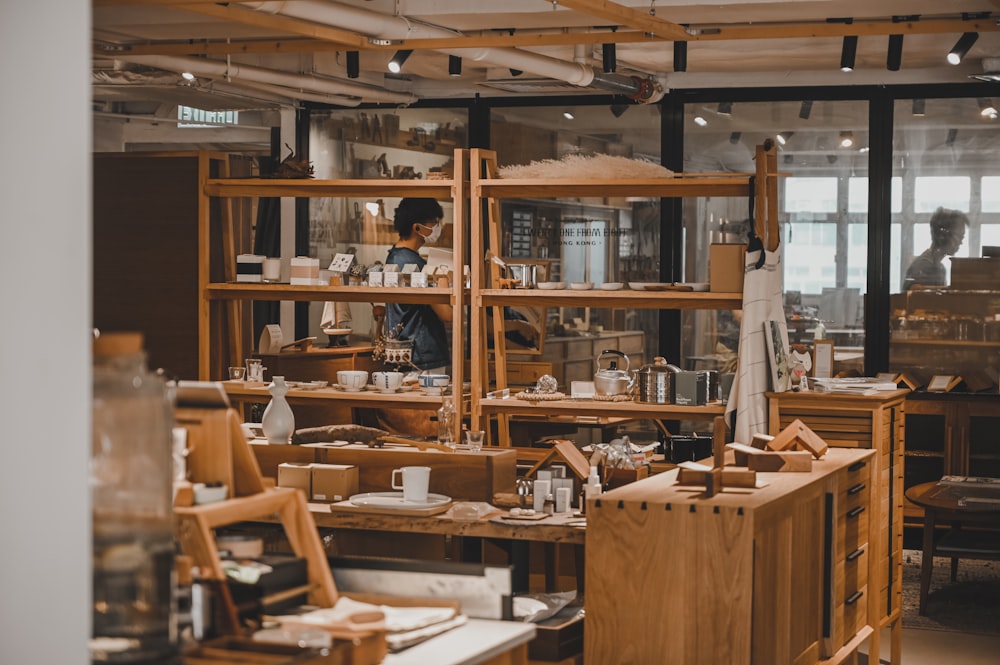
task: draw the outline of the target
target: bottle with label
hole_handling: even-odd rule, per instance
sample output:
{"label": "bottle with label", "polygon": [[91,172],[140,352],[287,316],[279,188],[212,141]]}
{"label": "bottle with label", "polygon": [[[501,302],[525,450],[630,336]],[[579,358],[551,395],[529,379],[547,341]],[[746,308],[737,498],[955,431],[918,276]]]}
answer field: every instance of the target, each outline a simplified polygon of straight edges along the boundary
{"label": "bottle with label", "polygon": [[450,397],[444,397],[442,404],[437,413],[438,423],[438,443],[453,449],[457,447],[457,443],[455,439],[455,429],[456,413],[452,401]]}

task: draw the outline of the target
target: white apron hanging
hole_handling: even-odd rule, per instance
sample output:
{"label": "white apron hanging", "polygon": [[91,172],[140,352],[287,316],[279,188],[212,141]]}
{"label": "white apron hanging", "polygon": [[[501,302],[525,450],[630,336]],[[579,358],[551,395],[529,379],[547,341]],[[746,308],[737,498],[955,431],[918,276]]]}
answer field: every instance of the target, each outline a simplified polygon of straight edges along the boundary
{"label": "white apron hanging", "polygon": [[[765,392],[771,389],[770,351],[765,326],[774,321],[772,329],[784,350],[788,348],[787,326],[783,306],[783,280],[779,251],[769,252],[763,249],[747,251],[744,284],[742,317],[736,373],[726,410],[726,420],[731,423],[731,412],[737,413],[732,441],[748,444],[755,433],[768,434],[768,407]],[[761,257],[764,252],[764,262],[759,268],[755,266]],[[782,390],[781,385],[774,390]]]}

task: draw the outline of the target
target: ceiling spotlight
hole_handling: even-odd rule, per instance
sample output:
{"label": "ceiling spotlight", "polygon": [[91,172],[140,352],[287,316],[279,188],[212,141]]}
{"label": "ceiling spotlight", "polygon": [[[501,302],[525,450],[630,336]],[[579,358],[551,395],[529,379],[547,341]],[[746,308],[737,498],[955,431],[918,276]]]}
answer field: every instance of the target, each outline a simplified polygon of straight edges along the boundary
{"label": "ceiling spotlight", "polygon": [[725,102],[720,102],[717,108],[717,112],[721,115],[727,116],[731,115],[732,111],[733,103],[730,101],[723,101]]}
{"label": "ceiling spotlight", "polygon": [[685,72],[687,68],[687,41],[675,41],[673,44],[673,68],[674,72]]}
{"label": "ceiling spotlight", "polygon": [[959,39],[947,55],[947,61],[953,65],[958,65],[966,55],[977,40],[979,36],[978,32],[965,32]]}
{"label": "ceiling spotlight", "polygon": [[925,99],[921,98],[915,98],[912,103],[912,115],[918,117],[923,117],[926,115],[925,108]]}
{"label": "ceiling spotlight", "polygon": [[977,100],[980,110],[981,116],[993,120],[998,117],[998,111],[991,99],[985,98],[980,98]]}
{"label": "ceiling spotlight", "polygon": [[859,148],[859,152],[862,153],[867,153],[870,151],[870,147],[869,146],[866,146]]}
{"label": "ceiling spotlight", "polygon": [[890,34],[888,42],[888,48],[886,66],[889,71],[898,71],[901,65],[901,61],[903,44],[903,34]]}
{"label": "ceiling spotlight", "polygon": [[576,119],[575,118],[575,116],[571,111],[567,110],[562,113],[562,114],[565,119],[570,120]]}
{"label": "ceiling spotlight", "polygon": [[801,102],[799,114],[799,118],[805,120],[809,120],[811,113],[813,104],[813,100],[805,100]]}
{"label": "ceiling spotlight", "polygon": [[610,109],[612,113],[616,118],[619,118],[631,107],[627,104],[622,103],[620,104],[611,104]]}
{"label": "ceiling spotlight", "polygon": [[785,131],[777,134],[776,137],[777,142],[781,145],[785,145],[790,138],[794,135],[795,131]]}
{"label": "ceiling spotlight", "polygon": [[617,68],[616,55],[616,43],[607,43],[602,45],[602,57],[603,71],[606,73],[615,73]]}
{"label": "ceiling spotlight", "polygon": [[947,133],[945,144],[948,146],[953,146],[957,137],[958,130],[955,128],[950,128]]}
{"label": "ceiling spotlight", "polygon": [[450,76],[457,77],[462,75],[462,58],[458,56],[450,55],[449,56],[448,72]]}
{"label": "ceiling spotlight", "polygon": [[742,133],[737,131],[738,132],[732,132],[730,136],[730,143],[734,144],[734,145],[739,143],[741,139]]}
{"label": "ceiling spotlight", "polygon": [[196,77],[193,73],[184,71],[186,72],[181,73],[182,78],[187,81],[194,81]]}
{"label": "ceiling spotlight", "polygon": [[853,132],[849,131],[840,131],[840,140],[839,145],[843,148],[849,148],[854,145],[854,141]]}
{"label": "ceiling spotlight", "polygon": [[846,35],[843,39],[841,60],[840,63],[840,70],[843,72],[850,72],[854,70],[855,65],[858,37],[853,35]]}
{"label": "ceiling spotlight", "polygon": [[348,51],[346,54],[346,69],[348,78],[354,79],[359,77],[360,70],[359,59],[359,51]]}
{"label": "ceiling spotlight", "polygon": [[838,156],[833,154],[829,154],[825,157],[830,165],[835,164],[838,160]]}
{"label": "ceiling spotlight", "polygon": [[693,120],[695,124],[702,127],[707,126],[708,122],[704,117],[700,116],[694,116]]}
{"label": "ceiling spotlight", "polygon": [[396,52],[388,64],[388,70],[397,75],[402,69],[403,65],[412,53],[412,50],[404,49],[396,51]]}
{"label": "ceiling spotlight", "polygon": [[509,73],[514,77],[520,76],[523,72],[523,70],[515,69],[513,68],[509,68]]}

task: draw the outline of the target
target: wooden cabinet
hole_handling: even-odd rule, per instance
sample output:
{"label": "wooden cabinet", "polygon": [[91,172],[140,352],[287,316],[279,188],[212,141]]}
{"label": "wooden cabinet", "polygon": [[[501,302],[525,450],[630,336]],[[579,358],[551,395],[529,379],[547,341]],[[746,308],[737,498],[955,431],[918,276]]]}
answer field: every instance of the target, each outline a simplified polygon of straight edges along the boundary
{"label": "wooden cabinet", "polygon": [[[498,415],[500,445],[508,445],[506,419],[510,415],[546,413],[552,415],[633,417],[663,419],[710,419],[724,410],[719,403],[701,407],[598,401],[581,404],[568,401],[544,402],[488,398],[486,392],[490,384],[486,348],[487,309],[492,308],[495,328],[504,307],[557,307],[623,309],[742,309],[742,292],[701,292],[670,290],[553,290],[500,288],[500,269],[493,261],[473,261],[472,277],[470,347],[473,351],[471,416],[481,429],[487,429],[485,419]],[[536,199],[644,196],[670,198],[709,196],[756,198],[755,230],[772,250],[777,243],[777,176],[775,147],[757,146],[757,174],[680,174],[672,178],[617,179],[567,178],[505,179],[497,177],[496,153],[476,148],[470,151],[470,242],[472,257],[485,255],[487,247],[501,247],[499,202],[506,199]],[[543,349],[563,392],[568,392],[572,380],[593,380],[595,356],[604,348],[596,338],[548,339]],[[509,384],[504,361],[496,363],[496,388],[506,388]],[[638,338],[627,332],[616,339],[618,347],[631,349]],[[505,359],[502,331],[494,330],[496,358]]]}
{"label": "wooden cabinet", "polygon": [[806,473],[759,473],[762,486],[752,491],[723,491],[708,499],[696,487],[675,485],[675,472],[662,473],[609,492],[588,504],[586,583],[588,597],[584,655],[587,663],[644,665],[780,665],[845,662],[871,633],[865,558],[873,526],[874,450],[832,449]]}
{"label": "wooden cabinet", "polygon": [[[900,657],[902,589],[903,479],[908,390],[882,392],[869,396],[805,392],[768,393],[770,433],[774,435],[798,418],[819,435],[832,447],[872,449],[877,452],[873,460],[875,481],[869,489],[873,497],[871,519],[877,527],[869,549],[862,556],[869,562],[867,604],[875,627],[891,626],[892,662],[898,665]],[[857,561],[852,561],[849,566],[856,567]],[[877,634],[872,644],[879,642]]]}
{"label": "wooden cabinet", "polygon": [[550,362],[552,366],[552,374],[559,382],[561,386],[569,386],[572,381],[592,381],[595,369],[595,359],[601,351],[608,349],[621,351],[627,355],[633,369],[640,367],[644,362],[645,335],[643,331],[608,331],[588,336],[550,336],[545,339],[542,356],[543,360]]}
{"label": "wooden cabinet", "polygon": [[[248,199],[264,197],[319,198],[353,197],[374,200],[380,197],[426,197],[452,201],[457,215],[453,233],[455,267],[465,265],[466,225],[462,216],[466,194],[466,182],[463,177],[467,155],[464,150],[455,150],[454,155],[456,178],[419,180],[378,179],[364,180],[326,180],[238,179],[210,178],[203,181],[200,200],[198,279],[199,307],[198,330],[198,375],[203,380],[217,380],[223,377],[227,365],[241,365],[251,348],[239,316],[230,316],[226,324],[215,323],[223,318],[215,315],[223,304],[232,312],[250,301],[287,301],[394,302],[406,304],[446,304],[452,306],[452,382],[457,387],[464,383],[464,329],[466,298],[461,277],[454,279],[452,287],[405,288],[354,286],[306,286],[265,283],[239,283],[226,279],[219,281],[217,264],[234,262],[233,249],[215,248],[210,242],[212,230],[209,211],[217,199],[230,200],[235,207]],[[428,410],[440,407],[441,398],[408,393],[387,396],[351,393],[328,389],[308,395],[289,392],[290,399],[324,400],[348,406],[387,406]],[[227,391],[242,398],[269,398],[262,388],[255,393],[244,385],[226,382]],[[220,357],[217,350],[225,338],[229,340],[228,357]]]}

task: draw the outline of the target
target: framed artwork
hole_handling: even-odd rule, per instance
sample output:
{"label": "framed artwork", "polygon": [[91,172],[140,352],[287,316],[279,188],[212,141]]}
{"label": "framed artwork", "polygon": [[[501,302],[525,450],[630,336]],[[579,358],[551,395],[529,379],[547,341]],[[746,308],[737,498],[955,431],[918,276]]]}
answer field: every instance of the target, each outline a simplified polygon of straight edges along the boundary
{"label": "framed artwork", "polygon": [[790,388],[790,378],[786,334],[781,321],[769,320],[764,322],[764,329],[767,342],[767,350],[771,375],[771,384],[774,392],[784,392]]}
{"label": "framed artwork", "polygon": [[813,377],[818,378],[832,378],[833,374],[834,348],[834,344],[832,340],[816,340],[814,343],[813,356]]}

